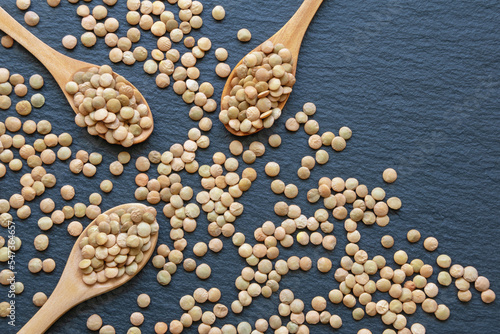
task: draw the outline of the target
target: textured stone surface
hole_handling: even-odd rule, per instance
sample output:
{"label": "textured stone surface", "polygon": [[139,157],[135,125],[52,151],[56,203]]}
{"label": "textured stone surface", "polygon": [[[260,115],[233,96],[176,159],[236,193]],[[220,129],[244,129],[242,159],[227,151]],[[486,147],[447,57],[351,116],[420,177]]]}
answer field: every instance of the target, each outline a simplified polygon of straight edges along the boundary
{"label": "textured stone surface", "polygon": [[[418,258],[433,264],[438,253],[450,254],[454,263],[474,266],[492,281],[492,288],[499,292],[500,263],[497,243],[500,237],[496,207],[500,199],[498,188],[500,180],[499,103],[500,6],[497,1],[369,1],[325,0],[304,39],[297,75],[298,81],[282,117],[274,128],[243,140],[246,148],[252,140],[266,141],[270,133],[280,133],[284,144],[278,149],[267,148],[266,155],[253,164],[261,177],[242,198],[246,212],[235,224],[252,241],[252,231],[268,219],[279,225],[281,219],[273,214],[273,203],[285,198],[270,193],[270,179],[264,173],[265,161],[279,161],[282,167],[279,178],[300,188],[299,197],[289,203],[306,203],[306,193],[323,176],[355,177],[370,187],[383,186],[389,196],[399,196],[403,202],[403,210],[391,213],[391,223],[386,228],[361,226],[361,246],[372,256],[380,254],[392,259],[392,252],[381,248],[380,237],[388,233],[395,238],[395,249],[405,248],[411,259]],[[87,316],[98,313],[121,334],[127,331],[130,313],[139,310],[135,302],[136,296],[147,291],[152,297],[152,304],[144,313],[143,333],[151,333],[156,321],[170,321],[181,316],[178,299],[198,287],[218,287],[223,291],[222,302],[228,305],[238,296],[233,282],[245,264],[230,241],[225,239],[223,252],[195,260],[212,265],[212,277],[204,282],[179,268],[169,286],[163,287],[156,283],[156,269],[149,265],[133,280],[121,288],[86,302],[67,313],[50,329],[49,333],[84,333]],[[73,113],[50,74],[26,51],[16,44],[11,50],[0,48],[0,65],[23,75],[42,74],[46,83],[42,91],[48,101],[42,109],[35,109],[29,119],[50,119],[55,133],[70,132],[74,137],[73,152],[82,149],[103,153],[104,161],[93,179],[71,175],[66,162],[47,167],[58,175],[58,187],[68,183],[77,186],[76,201],[85,202],[102,179],[110,178],[116,182],[112,194],[103,196],[103,209],[134,200],[132,192],[135,169],[131,162],[121,178],[111,177],[107,167],[121,150],[89,135],[73,123]],[[247,1],[237,0],[218,2],[206,0],[203,15],[205,24],[195,37],[210,36],[214,47],[199,64],[203,79],[214,83],[218,100],[225,81],[215,77],[214,48],[226,47],[230,54],[228,62],[231,66],[282,26],[299,6],[300,1]],[[33,215],[27,221],[17,221],[17,230],[23,241],[22,251],[16,257],[18,277],[25,285],[25,292],[16,298],[17,327],[13,329],[0,318],[0,333],[14,333],[37,311],[30,299],[35,292],[42,291],[49,295],[57,283],[74,240],[66,231],[67,222],[48,231],[51,243],[47,251],[39,254],[32,246],[33,238],[40,232],[35,223],[42,213],[33,207]],[[175,142],[185,141],[187,130],[197,124],[188,118],[189,107],[170,89],[160,90],[154,86],[154,78],[143,73],[141,63],[131,67],[121,64],[113,68],[133,82],[147,98],[155,116],[155,131],[149,141],[131,148],[134,158],[151,150],[165,151]],[[449,305],[451,318],[443,323],[420,310],[409,318],[409,323],[422,322],[429,333],[495,333],[498,326],[499,302],[485,306],[474,289],[472,302],[464,304],[457,300],[455,287],[442,288],[437,301]],[[307,136],[302,130],[288,134],[283,123],[309,101],[317,103],[318,113],[313,117],[320,122],[320,131],[337,131],[343,125],[349,126],[354,134],[344,152],[336,153],[327,147],[331,159],[327,165],[315,167],[308,181],[299,181],[296,175],[302,155],[315,154],[307,145]],[[58,8],[50,8],[45,1],[33,1],[31,8],[41,16],[40,24],[30,30],[50,45],[68,55],[97,64],[108,63],[108,50],[101,38],[92,50],[79,45],[74,51],[64,51],[60,41],[68,32],[77,36],[84,32],[75,13],[76,7],[63,0]],[[292,288],[310,310],[311,297],[324,295],[337,286],[332,273],[322,275],[314,269],[307,273],[293,272],[280,282],[280,288]],[[311,257],[315,261],[325,255],[338,264],[346,242],[343,224],[332,219],[339,244],[333,252],[326,252],[320,247],[295,247],[281,252],[280,259],[294,254]],[[231,315],[215,325],[255,320],[276,313],[278,298],[276,294],[270,299],[259,298],[238,317]],[[355,333],[364,326],[379,334],[385,328],[378,317],[355,322],[346,308],[328,303],[327,311],[341,315],[344,323],[341,333]],[[198,160],[208,164],[213,153],[227,148],[232,138],[212,114],[214,127],[210,134],[212,144],[208,150],[198,152]],[[437,236],[440,242],[438,251],[433,254],[424,251],[421,242],[411,247],[404,237],[410,228],[418,228],[424,236]],[[31,275],[26,264],[33,257],[54,258],[58,264],[54,273]],[[8,176],[0,181],[0,193],[3,198],[21,190],[17,179],[23,174],[9,172]],[[197,240],[209,241],[205,220],[200,218],[197,231],[187,237],[189,244],[185,257],[192,257],[191,247]],[[400,173],[397,183],[385,185],[381,175],[386,167],[394,167]],[[209,12],[217,4],[224,4],[227,14],[225,21],[215,23]],[[23,13],[16,8],[14,0],[1,0],[0,5],[22,22]],[[236,31],[244,27],[251,29],[253,40],[245,45],[236,40]],[[109,15],[123,20],[127,9],[124,0],[109,10]],[[161,227],[160,242],[170,244],[168,220],[160,218]],[[199,177],[182,173],[183,182],[199,190]],[[54,198],[59,209],[65,204],[55,188],[45,194]],[[139,45],[154,46],[154,39],[145,31]],[[311,333],[327,333],[332,329],[322,325],[311,326]],[[303,211],[309,217],[320,205],[307,205]],[[15,114],[15,109],[0,112],[0,121]],[[7,300],[7,287],[0,286],[0,301]],[[123,23],[118,34],[124,36],[129,25]],[[204,304],[203,310],[211,310],[212,304]],[[7,237],[7,230],[0,230],[0,235]],[[28,136],[30,143],[39,136]],[[194,326],[185,332],[196,333]],[[91,6],[102,3],[94,0]]]}

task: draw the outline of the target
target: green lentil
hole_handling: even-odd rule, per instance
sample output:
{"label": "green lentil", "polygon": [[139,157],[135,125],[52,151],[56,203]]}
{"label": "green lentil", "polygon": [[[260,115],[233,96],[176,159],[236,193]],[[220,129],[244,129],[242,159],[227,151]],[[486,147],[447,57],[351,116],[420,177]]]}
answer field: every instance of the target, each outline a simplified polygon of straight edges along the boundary
{"label": "green lentil", "polygon": [[43,95],[38,93],[36,94],[34,94],[31,98],[31,104],[36,108],[41,108],[45,103],[45,99]]}

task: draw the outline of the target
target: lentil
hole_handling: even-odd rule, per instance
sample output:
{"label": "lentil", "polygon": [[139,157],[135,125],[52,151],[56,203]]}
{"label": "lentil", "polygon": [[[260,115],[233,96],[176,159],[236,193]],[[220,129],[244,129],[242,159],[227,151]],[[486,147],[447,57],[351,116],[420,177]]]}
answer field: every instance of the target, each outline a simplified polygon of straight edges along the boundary
{"label": "lentil", "polygon": [[411,230],[407,233],[407,238],[409,242],[414,243],[419,241],[421,236],[420,232],[417,230],[413,230],[415,229]]}
{"label": "lentil", "polygon": [[[146,238],[156,233],[158,229],[158,224],[155,219],[155,211],[145,207],[139,207],[135,206],[128,209],[127,216],[123,216],[126,212],[119,212],[122,216],[120,224],[125,224],[128,222],[123,217],[128,217],[130,225],[136,226],[134,230],[129,230],[128,234],[120,234],[118,229],[114,232],[109,229],[110,216],[103,214],[99,216],[100,222],[97,229],[90,229],[87,236],[91,242],[86,245],[80,245],[83,259],[79,265],[80,269],[84,271],[83,280],[85,284],[92,285],[98,281],[102,282],[125,274],[134,275],[137,270],[137,263],[141,261],[142,257],[138,256],[128,259],[126,255],[114,259],[113,264],[108,264],[105,260],[112,248],[105,247],[107,240],[116,240],[116,254],[119,254],[122,249],[128,249],[131,253],[135,252],[140,254],[140,252],[145,250],[147,245],[142,238]],[[169,280],[160,272],[158,275],[158,282],[168,284]],[[116,263],[124,263],[128,263],[122,272],[115,267]],[[94,269],[104,268],[104,275],[98,278]],[[95,259],[102,262],[97,262],[93,265],[89,258],[93,258],[95,253]],[[118,215],[118,213],[111,213],[111,215]]]}
{"label": "lentil", "polygon": [[210,277],[211,272],[211,268],[206,264],[202,263],[204,264],[200,264],[196,269],[196,275],[201,279],[206,279],[209,277]]}
{"label": "lentil", "polygon": [[[75,100],[75,104],[80,111],[75,118],[77,125],[82,126],[87,126],[90,132],[103,135],[108,142],[113,143],[118,143],[124,146],[131,146],[135,137],[140,135],[145,130],[141,126],[146,123],[142,122],[142,118],[148,118],[148,112],[147,107],[140,98],[137,100],[138,92],[121,77],[114,74],[109,66],[102,66],[99,68],[92,68],[85,72],[76,72],[74,79],[81,76],[92,78],[78,85],[75,81],[69,82],[66,86],[66,90],[69,94],[74,95]],[[79,89],[85,85],[91,84],[91,81],[104,90],[111,98],[104,107],[94,112],[92,101],[83,99],[81,103],[77,98]],[[118,111],[123,121],[120,121],[115,117],[110,116]],[[82,122],[78,121],[88,115],[90,118],[90,124],[86,121]],[[136,101],[134,104],[129,104],[129,100],[134,97]],[[99,127],[95,124],[102,121],[105,127]],[[138,124],[131,124],[130,122],[138,118]]]}
{"label": "lentil", "polygon": [[433,237],[429,237],[424,240],[424,248],[429,251],[431,251],[431,252],[436,250],[438,246],[438,242],[436,238]]}
{"label": "lentil", "polygon": [[67,228],[68,232],[71,236],[77,237],[78,236],[82,233],[83,229],[83,227],[81,223],[77,221],[74,221],[70,223]]}
{"label": "lentil", "polygon": [[[278,101],[284,100],[288,96],[295,81],[295,77],[290,73],[283,70],[278,71],[273,74],[273,71],[268,72],[262,64],[269,61],[271,66],[279,66],[280,70],[285,59],[286,65],[290,61],[289,50],[283,48],[280,52],[281,56],[277,54],[270,55],[273,49],[269,40],[263,44],[262,51],[252,53],[246,56],[241,64],[235,69],[237,78],[243,80],[249,68],[255,70],[255,78],[258,82],[255,87],[249,86],[244,88],[233,80],[231,93],[223,98],[222,105],[222,109],[219,118],[222,122],[235,130],[250,133],[254,132],[264,127],[270,127],[281,114],[281,110],[276,108]],[[240,97],[247,98],[253,102],[247,107],[242,107],[242,111],[246,113],[246,118],[241,120],[236,117],[238,114],[238,108],[229,108],[229,100]],[[288,66],[291,73],[292,67]],[[257,88],[261,89],[261,95]]]}
{"label": "lentil", "polygon": [[220,63],[216,65],[215,71],[216,73],[219,77],[224,78],[228,77],[231,72],[231,69],[229,65],[225,63]]}
{"label": "lentil", "polygon": [[24,19],[27,25],[32,26],[32,27],[37,25],[39,23],[40,19],[37,13],[36,13],[32,11],[29,11],[25,13]]}
{"label": "lentil", "polygon": [[71,35],[67,35],[63,37],[62,42],[63,47],[64,47],[69,50],[71,50],[75,48],[77,44],[77,39],[75,36]]}
{"label": "lentil", "polygon": [[238,40],[242,42],[246,42],[250,41],[251,37],[251,34],[249,30],[247,29],[240,29],[237,34],[237,36]]}
{"label": "lentil", "polygon": [[383,173],[383,177],[384,181],[388,183],[392,183],[396,181],[397,177],[397,173],[394,169],[390,168],[387,168]]}
{"label": "lentil", "polygon": [[493,302],[496,298],[495,292],[493,290],[489,289],[487,290],[482,292],[481,294],[481,298],[483,302],[488,304]]}
{"label": "lentil", "polygon": [[43,292],[38,292],[34,294],[33,299],[33,304],[38,307],[40,307],[44,305],[48,298],[47,297]]}
{"label": "lentil", "polygon": [[346,144],[345,139],[339,136],[334,138],[333,139],[331,143],[332,148],[336,151],[339,152],[344,150],[346,146]]}
{"label": "lentil", "polygon": [[225,11],[223,7],[219,5],[217,6],[215,6],[212,11],[212,15],[215,20],[220,21],[224,19],[225,15]]}
{"label": "lentil", "polygon": [[352,137],[352,132],[350,128],[343,126],[339,131],[339,136],[343,138],[343,139],[347,141],[348,140]]}
{"label": "lentil", "polygon": [[6,35],[4,36],[2,36],[1,40],[0,38],[0,43],[3,47],[7,48],[7,49],[12,47],[14,43],[14,41],[10,36]]}
{"label": "lentil", "polygon": [[381,242],[382,246],[385,248],[391,248],[394,244],[394,240],[392,236],[386,235],[382,237]]}

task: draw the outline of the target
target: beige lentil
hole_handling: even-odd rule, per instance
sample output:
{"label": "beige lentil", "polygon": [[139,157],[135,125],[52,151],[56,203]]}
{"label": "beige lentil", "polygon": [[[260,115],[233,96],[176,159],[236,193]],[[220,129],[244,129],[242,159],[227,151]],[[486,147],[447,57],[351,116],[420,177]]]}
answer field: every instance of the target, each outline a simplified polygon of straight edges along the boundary
{"label": "beige lentil", "polygon": [[333,139],[331,143],[332,148],[337,152],[342,151],[345,149],[346,145],[345,139],[339,136],[334,138]]}
{"label": "beige lentil", "polygon": [[216,65],[215,71],[218,76],[222,78],[227,78],[231,72],[231,69],[229,65],[225,63],[220,63]]}
{"label": "beige lentil", "polygon": [[97,331],[102,327],[103,323],[102,319],[99,315],[95,314],[92,314],[87,320],[87,328],[92,331]]}
{"label": "beige lentil", "polygon": [[[265,167],[265,172],[268,176],[273,177],[274,177],[278,175],[280,171],[280,167],[278,163],[274,162],[268,162]],[[247,150],[246,152],[248,152]]]}
{"label": "beige lentil", "polygon": [[218,5],[214,7],[212,11],[212,16],[215,20],[220,21],[224,19],[225,15],[225,10],[222,6]]}
{"label": "beige lentil", "polygon": [[424,248],[429,251],[435,251],[438,247],[438,241],[436,238],[432,237],[429,237],[424,240]]}
{"label": "beige lentil", "polygon": [[493,302],[496,298],[496,295],[494,291],[490,289],[487,290],[482,292],[481,294],[481,298],[483,302],[488,304]]}
{"label": "beige lentil", "polygon": [[410,230],[407,234],[407,238],[409,242],[414,243],[419,241],[421,237],[420,231],[412,229],[414,230]]}
{"label": "beige lentil", "polygon": [[81,223],[77,221],[74,221],[69,224],[68,225],[67,229],[69,234],[72,236],[77,237],[82,233],[83,229],[83,227]]}
{"label": "beige lentil", "polygon": [[250,31],[247,29],[240,29],[237,34],[237,36],[238,40],[242,42],[246,42],[250,41],[252,36],[251,35]]}
{"label": "beige lentil", "polygon": [[25,13],[24,19],[27,25],[32,26],[32,27],[37,25],[39,23],[40,19],[40,18],[37,13],[36,13],[32,11],[29,11]]}
{"label": "beige lentil", "polygon": [[44,305],[48,298],[47,297],[43,292],[38,292],[34,294],[33,299],[33,304],[38,307],[40,307]]}
{"label": "beige lentil", "polygon": [[7,49],[12,47],[14,43],[14,41],[10,36],[6,35],[4,35],[0,40],[0,44]]}
{"label": "beige lentil", "polygon": [[384,181],[388,183],[392,183],[396,181],[397,177],[397,173],[394,169],[390,168],[387,168],[383,173],[383,177]]}

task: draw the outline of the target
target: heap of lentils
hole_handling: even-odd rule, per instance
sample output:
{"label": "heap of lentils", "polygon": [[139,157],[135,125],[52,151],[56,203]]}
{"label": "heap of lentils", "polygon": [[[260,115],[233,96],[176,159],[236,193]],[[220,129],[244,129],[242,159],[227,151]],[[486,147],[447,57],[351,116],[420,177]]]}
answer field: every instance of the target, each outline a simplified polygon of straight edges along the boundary
{"label": "heap of lentils", "polygon": [[[147,155],[136,158],[135,198],[154,205],[164,202],[163,213],[170,222],[170,237],[174,248],[164,244],[159,245],[152,260],[153,266],[159,269],[157,279],[160,285],[169,285],[179,266],[203,280],[210,279],[212,268],[201,259],[209,252],[219,253],[224,245],[220,237],[230,238],[247,264],[233,283],[239,291],[236,299],[228,306],[219,302],[221,293],[216,287],[207,291],[201,288],[181,298],[178,305],[186,312],[178,319],[155,323],[155,333],[177,333],[197,322],[202,331],[231,332],[272,329],[277,333],[308,333],[312,325],[319,323],[328,324],[334,329],[342,326],[341,316],[326,311],[327,303],[342,304],[352,310],[352,318],[357,321],[367,316],[379,316],[384,323],[395,328],[385,330],[384,334],[425,332],[425,327],[420,323],[408,324],[408,317],[420,306],[424,312],[431,313],[439,320],[446,320],[451,313],[447,305],[435,303],[440,287],[456,283],[458,299],[467,303],[472,297],[471,284],[481,293],[481,299],[486,303],[494,302],[495,295],[487,278],[479,275],[474,267],[453,264],[449,255],[441,254],[435,260],[440,269],[436,283],[432,282],[433,266],[418,259],[409,259],[404,249],[393,252],[396,267],[388,265],[387,260],[379,255],[371,257],[358,245],[361,235],[358,225],[388,226],[391,210],[402,208],[401,200],[395,196],[387,198],[382,186],[370,190],[354,178],[320,177],[317,187],[307,192],[308,202],[315,203],[322,199],[323,206],[310,217],[303,215],[304,207],[280,201],[275,203],[275,213],[286,218],[277,225],[268,219],[254,231],[254,243],[236,230],[235,220],[243,211],[243,204],[236,202],[257,178],[257,171],[249,166],[238,173],[240,165],[236,157],[241,155],[245,164],[250,165],[266,153],[265,144],[253,141],[247,149],[237,139],[229,144],[230,156],[218,151],[212,157],[212,164],[198,165],[195,152],[200,148],[207,148],[210,140],[194,127],[183,144],[174,144],[165,152],[152,151]],[[127,265],[120,267],[110,262],[110,252],[116,252],[120,234],[129,255],[135,252],[134,246],[146,247],[144,237],[156,228],[146,228],[147,218],[129,227],[126,233],[106,234],[124,222],[121,228],[132,221],[132,213],[119,212],[104,216],[100,211],[101,195],[93,192],[89,198],[89,206],[79,203],[56,210],[54,201],[48,197],[41,201],[40,210],[48,215],[37,222],[42,232],[75,217],[87,217],[101,222],[88,230],[95,236],[95,245],[83,245],[82,254],[95,254],[81,265],[83,270],[98,269],[83,277],[89,284],[126,274],[134,275],[137,262],[126,260]],[[57,179],[40,165],[53,163],[51,149],[40,159],[27,164],[34,171],[21,177],[22,193],[0,201],[1,225],[8,226],[14,219],[7,211],[18,207],[18,219],[25,219],[32,196],[43,195],[45,187],[54,187]],[[338,286],[323,296],[319,295],[311,299],[311,310],[289,290],[280,288],[288,273],[298,270],[309,271],[316,267],[321,274],[333,271]],[[71,171],[93,177],[102,161],[102,155],[96,152],[90,154],[82,150],[73,155],[70,150],[71,136],[64,134],[58,137],[48,133],[43,140],[37,142],[35,152],[47,146],[62,145],[57,154],[60,160],[73,158],[69,166]],[[337,221],[343,221],[348,243],[338,266],[328,257],[319,258],[315,264],[308,256],[282,258],[281,250],[297,244],[333,251],[337,244],[338,232],[334,234],[334,223],[328,220],[332,216]],[[224,318],[230,311],[238,315],[258,297],[270,298],[274,294],[279,294],[280,303],[276,312],[267,319],[260,318],[253,324],[243,321],[236,325],[226,324],[219,328],[213,325],[215,320]],[[269,178],[272,191],[290,198],[298,197],[298,186],[279,181],[280,169],[278,162],[267,162],[264,172]],[[189,246],[184,234],[196,231],[202,210],[209,223],[206,230],[212,239],[207,243],[200,241],[191,246],[195,258],[184,257],[184,252]],[[52,272],[56,265],[53,259],[32,258],[28,266],[31,273]],[[203,190],[195,194],[191,187],[184,185],[178,172],[183,171],[200,174]],[[304,169],[312,170],[316,164],[328,163],[318,153],[315,158],[308,156],[303,157],[298,172],[299,179],[306,180]],[[119,177],[131,159],[130,153],[122,152],[109,166],[110,173]],[[92,315],[87,323],[89,328],[104,333],[114,333],[113,325],[104,325],[99,315]],[[331,145],[334,138],[350,139],[352,132],[344,126],[336,136],[328,132],[319,137],[322,145]],[[29,146],[19,147],[20,137],[13,138],[4,133],[0,139],[6,153],[14,145],[29,153]],[[299,124],[306,124],[304,116],[312,116],[316,110],[315,104],[307,103],[294,119]],[[130,333],[139,333],[144,317],[139,311],[130,315]],[[42,233],[34,239],[35,250],[42,252],[48,248],[49,238]],[[75,188],[69,184],[60,187],[61,197],[68,202],[75,198]],[[82,224],[76,220],[68,224],[68,234],[77,237],[83,232]],[[424,248],[432,253],[438,249],[438,240],[429,235],[423,242]],[[389,167],[383,173],[383,180],[391,184],[397,180],[397,172]],[[44,292],[33,294],[33,303],[41,307],[48,298]],[[408,230],[408,242],[417,243],[421,240],[420,231]],[[385,234],[380,244],[389,250],[394,244],[394,237]],[[19,131],[20,125],[10,118],[3,131]],[[105,194],[113,190],[113,182],[103,179],[100,188]],[[278,134],[269,137],[269,145],[277,149],[282,142]],[[0,279],[5,282],[14,274],[8,268],[0,273]],[[203,304],[207,300],[217,304],[210,310],[204,310],[195,303]],[[1,247],[0,260],[7,261],[10,248]],[[7,315],[10,309],[8,304],[0,303],[0,313]],[[149,297],[142,296],[137,304],[147,308]],[[22,293],[25,285],[16,281],[16,293]],[[152,165],[156,165],[157,178],[148,175]],[[375,300],[373,294],[377,291],[389,295]],[[33,124],[27,121],[22,130],[30,132]],[[2,161],[7,161],[10,155],[2,152]],[[21,239],[17,243],[13,250],[20,249]],[[366,327],[358,333],[371,333]],[[196,203],[186,203],[195,198],[201,208]],[[380,280],[371,279],[375,275],[380,275]],[[83,240],[94,239],[86,234]]]}
{"label": "heap of lentils", "polygon": [[[237,327],[228,323],[220,328],[213,326],[214,320],[226,317],[228,306],[217,304],[212,311],[204,311],[195,303],[204,304],[211,292],[199,287],[190,295],[183,296],[178,303],[185,312],[179,320],[172,320],[168,326],[165,322],[156,323],[155,333],[165,333],[169,328],[172,333],[178,333],[198,321],[202,332],[214,331],[224,333],[250,332],[254,329],[264,332],[270,327],[277,333],[309,333],[309,325],[328,324],[335,329],[342,327],[342,317],[326,311],[328,301],[334,304],[341,304],[352,310],[352,318],[357,322],[367,315],[371,317],[379,315],[384,323],[395,329],[385,329],[384,334],[405,333],[425,333],[425,327],[419,323],[408,324],[407,316],[414,314],[419,305],[424,312],[433,314],[438,320],[445,321],[450,315],[450,309],[444,304],[438,304],[435,299],[439,292],[439,286],[429,280],[433,275],[433,266],[417,258],[410,261],[406,252],[402,250],[395,251],[393,257],[396,267],[390,266],[385,258],[379,255],[372,257],[357,245],[361,237],[357,224],[385,226],[389,224],[389,209],[398,210],[402,205],[398,197],[391,197],[385,201],[385,191],[379,186],[370,191],[355,178],[343,179],[336,177],[332,179],[322,177],[318,184],[318,190],[324,199],[325,209],[318,209],[313,216],[308,218],[302,214],[299,206],[278,202],[275,208],[278,215],[289,216],[278,226],[268,220],[254,231],[255,245],[249,244],[242,232],[233,234],[232,241],[249,266],[242,269],[241,274],[235,281],[235,285],[240,291],[237,299],[229,306],[232,312],[238,314],[257,297],[269,298],[280,290],[280,283],[289,272],[298,270],[309,271],[315,266],[320,273],[327,273],[335,269],[334,278],[340,285],[325,296],[316,296],[311,301],[311,309],[306,312],[306,303],[295,297],[291,290],[283,289],[279,294],[280,303],[276,314],[267,319],[258,319],[253,326],[247,322],[240,322]],[[486,304],[493,302],[495,297],[487,278],[479,275],[473,266],[451,265],[451,257],[442,253],[436,259],[437,266],[443,269],[436,278],[441,287],[450,285],[454,277],[460,301],[468,302],[473,294],[468,290],[472,282]],[[334,225],[328,221],[329,215],[327,209],[333,209],[333,217],[337,220],[345,220],[344,225],[349,242],[336,270],[330,258],[324,257],[318,259],[315,265],[308,256],[301,257],[292,256],[287,259],[279,259],[279,247],[290,248],[295,241],[302,245],[321,246],[327,250],[334,251],[337,241],[333,233]],[[177,248],[171,251],[166,245],[160,245],[153,261],[155,266],[164,266],[165,275],[159,275],[158,280],[162,285],[176,269],[176,264],[172,262],[165,263],[165,257],[172,261],[179,261],[182,257]],[[423,241],[423,247],[431,253],[438,249],[438,240],[430,235]],[[396,170],[388,168],[383,174],[384,182],[393,183],[397,178]],[[207,250],[206,244],[198,243],[192,248],[196,256],[203,256]],[[420,239],[420,232],[411,229],[408,233],[408,241],[416,244]],[[391,236],[383,236],[381,243],[386,248],[392,247]],[[372,299],[376,291],[388,294],[387,298]],[[184,259],[185,271],[192,271],[189,264],[194,259]],[[358,333],[371,333],[369,329],[363,328]],[[353,208],[349,213],[345,204],[352,204]],[[281,318],[288,318],[289,322],[284,324]],[[380,280],[371,279],[378,273]]]}
{"label": "heap of lentils", "polygon": [[109,144],[119,144],[127,148],[134,144],[134,139],[153,126],[153,122],[149,114],[149,109],[140,93],[122,77],[114,74],[110,66],[104,65],[100,67],[93,67],[84,72],[80,71],[74,74],[73,81],[68,82],[65,88],[67,93],[73,96],[74,103],[78,111],[75,117],[75,123],[81,127],[87,127],[89,134],[103,136]]}
{"label": "heap of lentils", "polygon": [[228,95],[224,96],[221,102],[221,111],[219,115],[220,121],[235,131],[240,131],[244,133],[253,133],[263,128],[270,128],[281,115],[280,103],[286,101],[295,83],[295,77],[293,73],[293,59],[291,51],[282,44],[275,44],[268,40],[261,45],[260,51],[253,52],[244,57],[241,64],[235,68],[235,75],[231,80],[230,85],[231,89]]}
{"label": "heap of lentils", "polygon": [[[372,281],[366,278],[379,272],[384,278],[389,277],[385,272],[395,271],[397,278],[401,270],[389,267],[382,256],[369,257],[357,244],[362,235],[356,228],[357,224],[385,226],[389,224],[389,210],[398,210],[403,205],[398,197],[391,197],[385,200],[386,194],[383,188],[377,187],[370,191],[354,177],[344,180],[338,177],[330,179],[323,177],[318,183],[318,188],[308,192],[308,200],[314,203],[323,197],[325,209],[318,209],[313,216],[308,218],[303,214],[300,206],[277,202],[275,208],[276,215],[289,216],[277,228],[270,220],[254,231],[254,236],[257,243],[253,245],[247,243],[243,234],[234,230],[234,225],[230,224],[221,216],[207,214],[208,221],[217,220],[209,225],[208,230],[213,239],[209,243],[199,242],[193,246],[193,253],[200,258],[210,250],[217,252],[221,250],[220,235],[230,237],[249,266],[244,268],[234,284],[240,291],[237,299],[229,306],[232,312],[238,314],[256,298],[260,296],[267,298],[279,290],[280,282],[289,271],[299,270],[308,271],[315,265],[309,257],[292,256],[287,259],[278,259],[280,252],[279,247],[290,248],[296,242],[304,246],[309,244],[323,247],[327,250],[334,250],[338,240],[333,234],[334,224],[328,221],[329,214],[327,210],[332,210],[333,218],[344,221],[349,243],[345,250],[346,254],[335,272],[335,279],[341,284],[326,296],[316,296],[311,302],[313,309],[305,313],[304,301],[294,298],[290,290],[282,290],[277,314],[267,319],[258,319],[254,327],[245,321],[235,326],[228,323],[220,328],[213,326],[214,319],[225,317],[227,306],[219,305],[211,311],[202,311],[194,302],[203,303],[208,292],[202,288],[196,289],[192,296],[186,295],[180,299],[180,307],[187,312],[178,320],[172,320],[169,325],[164,322],[156,323],[155,332],[164,334],[169,328],[172,333],[177,333],[199,321],[203,332],[212,330],[226,333],[271,327],[278,333],[298,332],[309,333],[308,325],[320,323],[329,324],[334,328],[342,327],[341,316],[325,311],[327,300],[335,304],[342,302],[348,307],[352,307],[352,298],[360,298],[359,302],[368,309],[355,308],[352,313],[354,320],[360,320],[367,314],[374,317],[372,295],[375,291],[386,292],[385,280]],[[209,279],[211,268],[205,264],[198,264],[196,259],[183,257],[186,242],[178,237],[184,234],[173,233],[174,247],[173,251],[165,244],[160,245],[152,264],[161,270],[156,278],[161,285],[168,285],[181,263],[186,272],[195,272],[199,279]],[[406,275],[417,275],[403,285],[411,290],[414,282],[430,297],[422,306],[424,312],[433,313],[440,320],[446,320],[449,315],[449,308],[444,304],[433,306],[437,291],[436,285],[420,278],[415,272],[411,274],[408,266],[403,263],[408,256],[401,250],[394,253],[395,264],[401,265]],[[426,328],[417,322],[406,329],[407,319],[400,312],[397,306],[393,306],[382,320],[396,329],[386,329],[386,334],[396,333],[397,328],[421,334]],[[165,206],[164,213],[176,220],[171,220],[172,228],[181,227],[188,233],[196,227],[189,219],[181,221],[184,216],[183,211],[174,211],[183,204],[176,199],[174,208],[170,203]],[[476,287],[485,303],[492,302],[495,298],[487,279],[481,276]],[[315,263],[319,272],[326,273],[335,268],[330,258],[322,257]],[[253,142],[248,151],[255,157],[244,162],[253,164],[256,154],[261,157],[265,152],[265,147],[260,142]],[[411,315],[420,301],[416,300],[406,304],[403,296],[401,301],[405,315]],[[384,182],[393,183],[397,178],[396,170],[390,168],[383,171]],[[232,155],[241,155],[245,149],[239,141],[234,141],[229,145]],[[210,194],[199,193],[196,199],[211,198],[214,189],[212,181],[202,180],[202,186],[211,189]],[[279,174],[279,163],[269,163],[264,171],[273,178]],[[423,244],[427,251],[435,251],[437,247],[437,238],[427,237]],[[420,259],[412,260],[411,265],[422,263],[419,273],[428,278],[430,265],[425,265]],[[221,151],[213,155],[214,162],[230,166],[228,159]],[[446,255],[440,255],[437,259],[438,266],[445,268],[452,260]],[[412,229],[407,236],[412,243],[418,242],[420,233]],[[342,128],[340,133],[343,140],[351,138],[350,128]],[[386,236],[381,241],[384,247],[392,248],[393,238]],[[450,285],[443,271],[437,279],[441,285]],[[390,282],[394,292],[401,285],[397,279]],[[271,188],[278,194],[280,186],[272,181]],[[459,299],[465,301],[464,291],[458,290]],[[283,325],[280,317],[290,317],[290,321]],[[273,137],[272,142],[279,146],[279,139]],[[358,264],[363,264],[363,272],[359,272]],[[473,273],[475,269],[469,265],[467,271]],[[209,169],[213,172],[218,165],[212,165]],[[358,283],[351,288],[353,277]],[[353,205],[351,212],[345,206],[349,204]],[[399,296],[397,292],[388,294],[392,297]],[[385,315],[382,307],[377,315]],[[306,111],[315,105],[307,104]],[[366,328],[359,333],[370,333]],[[343,288],[347,279],[349,288]],[[249,175],[249,168],[242,173]],[[366,290],[358,291],[365,284]],[[288,188],[297,188],[291,183]],[[378,302],[383,305],[385,299]],[[392,301],[393,305],[397,305],[397,301]],[[462,267],[457,264],[454,268]]]}
{"label": "heap of lentils", "polygon": [[82,259],[78,265],[83,275],[82,280],[88,285],[105,282],[109,279],[118,278],[124,275],[134,276],[138,271],[139,264],[143,261],[144,255],[152,246],[151,237],[158,233],[159,225],[156,219],[156,209],[152,207],[146,207],[142,205],[135,205],[125,209],[117,209],[110,213],[100,214],[95,220],[93,225],[89,227],[79,243]]}

